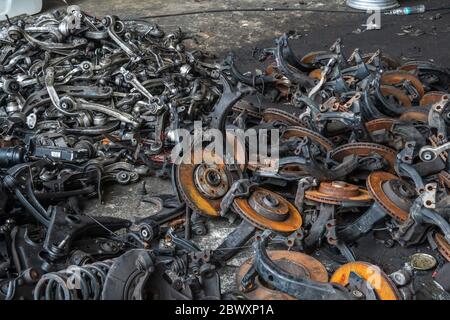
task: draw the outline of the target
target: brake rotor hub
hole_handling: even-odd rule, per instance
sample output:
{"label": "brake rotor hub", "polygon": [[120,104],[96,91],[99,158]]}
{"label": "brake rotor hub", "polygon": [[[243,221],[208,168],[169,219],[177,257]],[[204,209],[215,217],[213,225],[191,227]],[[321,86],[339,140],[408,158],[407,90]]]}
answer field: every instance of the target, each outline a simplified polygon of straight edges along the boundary
{"label": "brake rotor hub", "polygon": [[224,169],[219,167],[214,164],[202,164],[197,166],[194,172],[194,181],[196,186],[201,193],[206,197],[210,199],[217,199],[223,197],[229,189],[229,183],[227,175]]}
{"label": "brake rotor hub", "polygon": [[256,188],[248,199],[244,198],[236,198],[233,203],[233,206],[236,212],[244,219],[259,229],[269,229],[284,233],[292,232],[300,228],[302,223],[302,219],[298,210],[288,201],[279,195],[263,188]]}
{"label": "brake rotor hub", "polygon": [[411,203],[410,199],[414,196],[415,192],[413,188],[409,185],[398,179],[394,179],[385,182],[382,184],[382,188],[386,195],[404,211],[409,211],[410,207],[411,207]]}
{"label": "brake rotor hub", "polygon": [[258,190],[251,195],[249,199],[249,203],[253,210],[257,212],[264,217],[274,221],[282,221],[286,220],[289,216],[289,208],[286,203],[279,199],[279,197],[271,192],[269,192],[266,190]]}
{"label": "brake rotor hub", "polygon": [[[198,157],[204,160],[202,164],[182,163],[177,166],[175,172],[175,181],[180,195],[190,208],[202,215],[212,217],[218,217],[220,208],[221,198],[225,195],[233,181],[233,176],[226,168],[222,161],[213,161],[212,157],[218,156],[202,150],[196,152],[202,152],[202,157]],[[192,156],[192,159],[196,159],[195,150],[191,154],[185,156]]]}

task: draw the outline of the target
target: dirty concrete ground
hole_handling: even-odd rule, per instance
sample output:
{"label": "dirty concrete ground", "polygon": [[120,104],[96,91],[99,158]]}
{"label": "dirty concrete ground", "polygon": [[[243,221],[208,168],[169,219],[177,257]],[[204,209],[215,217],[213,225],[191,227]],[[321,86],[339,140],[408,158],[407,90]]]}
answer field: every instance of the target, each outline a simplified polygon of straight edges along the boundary
{"label": "dirty concrete ground", "polygon": [[[362,25],[366,23],[367,14],[315,13],[307,12],[241,12],[193,15],[150,19],[168,31],[179,28],[196,36],[194,41],[189,41],[188,46],[210,51],[218,56],[218,60],[231,50],[236,51],[239,70],[244,71],[253,70],[259,66],[257,60],[252,57],[253,49],[273,46],[275,38],[286,32],[293,34],[291,42],[293,49],[301,56],[311,51],[326,50],[338,37],[343,39],[347,53],[358,47],[364,52],[373,52],[378,49],[406,61],[411,59],[422,60],[430,59],[444,66],[449,66],[450,33],[449,10],[439,13],[429,12],[422,15],[404,16],[381,16],[381,30],[366,31]],[[133,18],[180,12],[210,9],[264,7],[305,8],[349,10],[344,6],[345,0],[320,1],[286,0],[246,0],[242,1],[228,0],[222,2],[201,0],[189,0],[181,2],[176,0],[136,0],[132,1],[114,0],[67,0],[68,4],[79,4],[85,11],[97,16],[112,14],[125,18]],[[149,215],[155,211],[155,207],[150,204],[140,203],[140,196],[136,194],[137,184],[129,186],[110,186],[105,189],[105,204],[99,204],[94,198],[86,203],[87,213],[102,215],[110,215],[132,219]],[[396,271],[412,252],[406,248],[388,249],[379,242],[374,242],[370,235],[366,244],[362,243],[355,250],[358,258],[378,264],[388,272]],[[233,228],[225,221],[209,221],[210,235],[196,239],[201,247],[216,247]],[[235,258],[222,270],[221,279],[224,292],[234,289],[234,272],[252,252],[247,248]],[[173,193],[170,180],[164,180],[154,177],[146,178],[149,194]],[[429,9],[445,5],[442,1],[432,0],[399,1],[404,5],[425,4]],[[52,10],[66,6],[62,0],[46,0],[44,4],[44,10]],[[333,269],[333,263],[322,256],[317,256],[329,269]],[[365,254],[367,246],[371,246],[372,253],[369,258]],[[381,262],[371,257],[387,257]],[[420,251],[429,251],[421,247]]]}

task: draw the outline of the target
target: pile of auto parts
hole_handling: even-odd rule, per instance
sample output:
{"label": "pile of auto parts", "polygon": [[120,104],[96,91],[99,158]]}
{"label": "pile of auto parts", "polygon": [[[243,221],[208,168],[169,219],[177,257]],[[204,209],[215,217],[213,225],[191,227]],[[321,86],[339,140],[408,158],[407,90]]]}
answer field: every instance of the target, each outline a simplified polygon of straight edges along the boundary
{"label": "pile of auto parts", "polygon": [[[228,128],[237,127],[243,130],[278,129],[279,154],[276,170],[268,170],[263,158],[256,164],[221,166],[217,183],[221,188],[214,198],[204,195],[203,201],[215,203],[212,216],[194,194],[210,187],[207,179],[188,184],[189,194],[181,192],[180,196],[194,212],[209,218],[225,217],[242,222],[216,249],[232,244],[238,249],[248,242],[251,233],[255,248],[254,258],[247,260],[237,273],[237,286],[246,299],[411,299],[430,298],[447,299],[449,294],[432,279],[432,270],[442,268],[448,261],[450,221],[446,204],[449,200],[448,187],[448,137],[450,70],[426,61],[412,61],[402,65],[393,58],[380,51],[363,55],[357,48],[348,59],[344,54],[340,40],[336,41],[328,52],[311,52],[300,59],[290,48],[288,34],[276,40],[276,47],[261,50],[261,61],[265,62],[265,72],[255,74],[239,72],[233,52],[222,62],[223,71],[237,82],[245,83],[264,96],[265,105],[249,96],[240,100],[227,117]],[[403,250],[411,255],[411,260],[397,261],[395,268],[372,250],[371,243],[382,243],[383,249]],[[313,257],[296,255],[300,253],[333,257],[327,272],[310,270]],[[193,181],[201,165],[191,165],[190,176],[175,177],[177,181]],[[435,261],[428,269],[413,263],[419,255],[421,261]],[[275,242],[274,250],[264,252],[269,242]],[[249,150],[253,141],[243,141],[244,149]],[[387,265],[389,276],[376,265]],[[225,261],[240,251],[227,254]],[[331,285],[324,285],[329,276]],[[280,251],[279,245],[287,247]]]}
{"label": "pile of auto parts", "polygon": [[[291,48],[287,34],[277,39],[275,48],[260,50],[265,73],[240,73],[232,53],[220,64],[206,53],[187,50],[182,43],[185,36],[181,31],[167,34],[156,25],[142,20],[122,20],[112,15],[98,19],[71,5],[66,12],[56,12],[25,21],[11,21],[1,30],[0,109],[0,299],[9,299],[331,299],[449,299],[448,266],[450,259],[449,171],[450,71],[427,61],[414,61],[402,64],[380,51],[363,55],[357,48],[347,59],[340,39],[327,51],[317,51],[298,57]],[[95,196],[102,202],[102,186],[110,181],[126,186],[157,170],[160,177],[171,177],[174,195],[148,196],[145,184],[138,186],[142,201],[158,206],[158,213],[132,221],[83,213],[82,199]],[[267,145],[278,147],[275,153],[258,154],[258,161],[237,162],[237,154],[222,153],[198,143],[177,162],[170,157],[172,148],[180,143],[179,128],[195,135],[196,130],[216,129],[224,142],[235,139],[229,128],[266,134]],[[247,248],[254,252],[236,270],[236,290],[222,290],[219,274],[233,258]],[[207,235],[216,220],[227,220],[234,229],[217,244],[201,248],[195,240]],[[252,149],[252,141],[244,139],[234,147],[245,154]],[[384,256],[397,256],[395,264],[386,263]],[[256,105],[254,92],[265,104]],[[194,157],[202,161],[182,161]]]}
{"label": "pile of auto parts", "polygon": [[[0,297],[8,299],[97,299],[103,296],[102,291],[119,294],[119,290],[102,288],[120,285],[107,279],[118,260],[142,247],[148,251],[135,258],[136,264],[121,266],[114,280],[133,272],[137,264],[142,263],[143,276],[132,281],[138,281],[125,298],[141,298],[150,294],[143,289],[149,277],[158,280],[161,292],[152,291],[151,297],[155,299],[170,298],[188,299],[209,297],[217,298],[217,281],[213,266],[208,268],[207,254],[197,253],[187,257],[186,251],[200,251],[187,242],[180,248],[174,245],[162,253],[154,251],[151,243],[169,231],[166,222],[184,213],[184,205],[171,198],[142,199],[161,203],[160,211],[150,218],[135,222],[109,217],[95,217],[83,213],[83,199],[96,196],[102,202],[103,184],[110,182],[126,185],[166,167],[170,150],[177,141],[176,130],[180,128],[191,129],[195,120],[204,120],[205,125],[215,125],[214,121],[221,121],[221,111],[231,106],[244,91],[233,89],[209,55],[197,50],[187,51],[183,43],[187,36],[179,30],[167,34],[155,24],[146,21],[122,20],[115,16],[107,16],[99,19],[84,12],[77,6],[68,6],[66,10],[7,22],[1,30],[0,85],[1,89],[0,132],[1,203],[0,214],[0,274],[1,282]],[[167,269],[177,275],[175,282],[162,276]],[[66,286],[72,279],[77,283],[71,289]]]}

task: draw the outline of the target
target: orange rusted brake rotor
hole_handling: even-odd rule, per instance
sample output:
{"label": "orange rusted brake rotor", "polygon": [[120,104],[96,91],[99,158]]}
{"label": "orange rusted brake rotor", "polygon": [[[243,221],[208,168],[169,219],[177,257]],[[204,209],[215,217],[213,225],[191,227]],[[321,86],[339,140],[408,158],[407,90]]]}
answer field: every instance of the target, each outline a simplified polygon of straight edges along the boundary
{"label": "orange rusted brake rotor", "polygon": [[406,111],[401,114],[403,115],[400,115],[399,120],[404,121],[416,121],[426,123],[428,122],[429,107],[411,107]]}
{"label": "orange rusted brake rotor", "polygon": [[417,76],[414,75],[410,73],[402,71],[386,71],[381,77],[381,84],[384,85],[398,85],[406,81],[410,82],[412,86],[416,89],[418,94],[419,94],[419,98],[423,96],[425,92],[424,87],[422,83]]}
{"label": "orange rusted brake rotor", "polygon": [[312,71],[308,74],[309,77],[314,79],[321,80],[322,78],[322,72],[324,72],[320,69],[316,69]]}
{"label": "orange rusted brake rotor", "polygon": [[342,161],[346,156],[352,155],[367,156],[373,153],[377,153],[387,161],[389,165],[388,170],[391,172],[395,172],[394,166],[395,168],[396,158],[397,153],[395,150],[379,144],[371,143],[351,143],[340,146],[333,150],[331,154],[331,158],[338,161]]}
{"label": "orange rusted brake rotor", "polygon": [[360,262],[351,262],[343,265],[334,272],[330,280],[330,282],[336,283],[345,286],[349,286],[349,278],[351,273],[354,273],[367,282],[375,292],[379,300],[400,300],[401,298],[397,288],[387,275],[378,267],[366,262]]}
{"label": "orange rusted brake rotor", "polygon": [[390,173],[381,171],[377,171],[370,174],[367,179],[367,188],[371,195],[378,205],[382,207],[390,216],[397,220],[402,222],[407,220],[409,217],[409,209],[412,204],[411,197],[413,197],[415,192],[412,188],[398,177]]}
{"label": "orange rusted brake rotor", "polygon": [[305,193],[305,198],[311,200],[322,203],[333,204],[340,205],[343,201],[362,202],[367,202],[371,200],[371,197],[367,190],[358,187],[358,186],[341,181],[334,181],[332,182],[321,182],[317,189],[307,190]]}
{"label": "orange rusted brake rotor", "polygon": [[397,99],[398,102],[400,102],[401,106],[406,107],[410,107],[412,106],[412,102],[411,100],[405,92],[400,89],[393,86],[387,85],[381,85],[380,88],[381,92],[384,97],[388,97],[391,96]]}
{"label": "orange rusted brake rotor", "polygon": [[[328,282],[328,274],[323,264],[311,256],[298,252],[283,250],[268,251],[269,257],[277,266],[296,277],[300,277],[320,282]],[[254,282],[254,287],[250,288],[247,292],[243,292],[245,297],[250,300],[295,300],[295,298],[285,293],[272,289],[269,285],[265,283],[257,276]],[[242,292],[241,285],[241,281],[252,265],[254,260],[250,258],[240,267],[236,275],[237,286]]]}
{"label": "orange rusted brake rotor", "polygon": [[434,237],[435,243],[436,241],[437,248],[440,253],[446,260],[450,262],[450,244],[441,233],[436,233]]}
{"label": "orange rusted brake rotor", "polygon": [[271,122],[278,121],[284,123],[288,125],[299,126],[303,126],[299,118],[294,115],[294,114],[284,110],[276,108],[268,108],[264,110],[263,115],[263,120],[266,122]]}
{"label": "orange rusted brake rotor", "polygon": [[[204,162],[200,164],[193,164],[189,160],[189,164],[181,163],[176,167],[177,187],[181,196],[192,209],[200,214],[211,217],[218,217],[220,207],[221,199],[226,193],[233,182],[233,178],[226,168],[224,163],[216,158],[216,165],[213,160],[214,155],[201,149],[197,151],[193,149],[191,161],[197,153],[197,156],[202,155]],[[187,157],[191,155],[185,155]]]}
{"label": "orange rusted brake rotor", "polygon": [[448,93],[444,92],[436,91],[430,91],[425,94],[420,101],[420,106],[426,106],[431,105],[440,101],[441,101],[442,97],[447,96],[448,96]]}
{"label": "orange rusted brake rotor", "polygon": [[247,101],[243,100],[239,100],[236,104],[233,105],[232,110],[236,112],[244,112],[244,111],[249,115],[256,118],[260,118],[262,117],[260,112],[259,112],[258,108],[252,105]]}
{"label": "orange rusted brake rotor", "polygon": [[286,97],[289,96],[290,92],[290,81],[285,77],[277,71],[276,65],[275,61],[274,63],[269,64],[265,71],[267,75],[273,76],[277,79],[275,83],[275,87],[280,91],[282,97]]}
{"label": "orange rusted brake rotor", "polygon": [[263,188],[257,187],[252,193],[249,198],[236,198],[233,203],[233,207],[240,216],[251,224],[260,229],[271,229],[271,230],[283,233],[290,233],[300,228],[302,224],[302,218],[298,210],[288,201],[281,196],[273,192]]}
{"label": "orange rusted brake rotor", "polygon": [[382,130],[390,131],[391,130],[393,125],[394,125],[394,119],[386,118],[378,118],[380,119],[376,119],[366,122],[365,125],[368,132],[371,133],[375,131]]}
{"label": "orange rusted brake rotor", "polygon": [[300,60],[303,63],[307,64],[311,64],[315,62],[315,58],[319,55],[329,55],[329,52],[323,51],[313,51],[315,52],[311,52],[303,56]]}

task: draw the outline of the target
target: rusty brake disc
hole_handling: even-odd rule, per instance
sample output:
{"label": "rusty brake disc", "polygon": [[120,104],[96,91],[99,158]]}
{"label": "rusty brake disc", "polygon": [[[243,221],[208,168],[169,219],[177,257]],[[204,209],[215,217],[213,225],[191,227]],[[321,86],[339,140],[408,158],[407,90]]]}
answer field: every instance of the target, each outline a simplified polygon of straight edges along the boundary
{"label": "rusty brake disc", "polygon": [[[328,282],[328,274],[323,264],[316,259],[308,255],[298,252],[283,250],[274,250],[272,251],[268,251],[269,258],[282,269],[297,277],[303,277],[314,281],[323,282]],[[243,293],[246,298],[250,300],[295,300],[297,299],[287,294],[272,288],[257,276],[255,279],[253,288],[248,291]],[[253,263],[253,258],[249,258],[240,268],[236,274],[237,287],[241,289],[241,280],[247,273]]]}
{"label": "rusty brake disc", "polygon": [[397,85],[401,84],[406,81],[410,82],[412,86],[416,89],[418,94],[419,94],[419,97],[423,97],[425,91],[424,87],[422,83],[417,76],[414,75],[410,73],[402,71],[389,71],[382,74],[381,79],[381,84],[386,85]]}
{"label": "rusty brake disc", "polygon": [[[330,281],[349,288],[351,274],[356,274],[361,279],[366,283],[361,285],[369,285],[374,291],[378,300],[400,300],[401,296],[396,286],[384,272],[378,267],[369,263],[357,261],[345,264],[338,268],[333,274]],[[351,287],[349,289],[353,291]],[[356,289],[358,293],[360,291]],[[354,296],[355,292],[353,292]]]}
{"label": "rusty brake disc", "polygon": [[381,85],[380,88],[381,92],[384,97],[388,97],[391,96],[395,98],[400,104],[399,106],[407,107],[411,107],[412,106],[412,102],[411,100],[405,92],[400,89],[393,86],[387,85]]}
{"label": "rusty brake disc", "polygon": [[421,107],[412,107],[407,110],[400,115],[399,120],[404,121],[416,121],[424,123],[428,123],[429,107],[423,107],[425,106]]}
{"label": "rusty brake disc", "polygon": [[299,137],[301,138],[308,137],[312,142],[317,144],[324,148],[327,151],[331,151],[334,147],[332,142],[323,136],[309,129],[302,127],[294,126],[296,127],[287,127],[285,131],[282,133],[281,138],[284,139],[288,139],[292,137]]}
{"label": "rusty brake disc", "polygon": [[371,201],[371,197],[368,191],[355,185],[342,181],[334,181],[332,182],[321,182],[318,188],[316,189],[307,190],[305,193],[305,198],[311,200],[322,203],[333,204],[338,205],[345,201],[360,202],[366,202]]}
{"label": "rusty brake disc", "polygon": [[370,174],[367,179],[367,188],[371,195],[378,205],[379,205],[392,217],[397,220],[402,222],[407,220],[409,217],[409,209],[413,203],[410,199],[415,193],[414,189],[398,177],[390,173],[381,171],[377,171]]}
{"label": "rusty brake disc", "polygon": [[426,106],[431,105],[435,103],[440,102],[443,96],[448,96],[448,93],[444,92],[436,91],[430,91],[425,94],[420,101],[420,106]]}
{"label": "rusty brake disc", "polygon": [[[218,217],[220,208],[221,199],[229,189],[233,181],[233,175],[226,169],[226,165],[219,161],[216,162],[221,164],[214,164],[212,160],[210,152],[206,152],[202,149],[197,152],[202,152],[204,162],[200,164],[186,164],[182,163],[176,166],[176,177],[177,187],[181,196],[192,209],[202,215],[212,217]],[[192,157],[194,157],[196,151],[192,150]]]}
{"label": "rusty brake disc", "polygon": [[327,55],[330,53],[326,51],[312,51],[314,52],[310,52],[303,56],[300,60],[303,63],[313,64],[314,63],[317,56],[323,55]]}
{"label": "rusty brake disc", "polygon": [[371,143],[351,143],[340,146],[333,150],[331,154],[331,158],[338,161],[342,161],[346,156],[353,155],[364,156],[368,156],[372,153],[376,153],[383,157],[387,161],[389,165],[388,171],[395,172],[394,166],[395,168],[396,158],[397,152],[393,149],[379,144]]}
{"label": "rusty brake disc", "polygon": [[288,125],[297,126],[302,126],[303,128],[303,125],[299,118],[294,115],[296,114],[288,112],[282,109],[274,108],[268,108],[264,110],[263,115],[263,120],[266,122],[273,122],[278,121],[284,123]]}
{"label": "rusty brake disc", "polygon": [[233,104],[232,110],[236,112],[244,112],[244,111],[249,115],[255,118],[259,119],[262,117],[260,112],[259,112],[258,108],[252,105],[248,102],[244,100],[239,100],[234,106]]}
{"label": "rusty brake disc", "polygon": [[440,253],[446,260],[450,262],[450,245],[443,235],[440,233],[436,233],[434,237],[435,243],[436,241],[437,248]]}
{"label": "rusty brake disc", "polygon": [[251,224],[260,229],[271,229],[271,230],[283,233],[290,233],[300,228],[302,224],[302,218],[298,210],[288,201],[278,194],[263,188],[257,187],[252,193],[249,198],[236,198],[233,203],[233,208],[240,216]]}
{"label": "rusty brake disc", "polygon": [[371,133],[375,131],[382,130],[391,131],[392,127],[394,124],[394,119],[388,118],[378,118],[380,119],[375,119],[367,122],[366,121],[365,126],[368,132]]}

